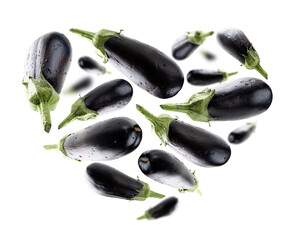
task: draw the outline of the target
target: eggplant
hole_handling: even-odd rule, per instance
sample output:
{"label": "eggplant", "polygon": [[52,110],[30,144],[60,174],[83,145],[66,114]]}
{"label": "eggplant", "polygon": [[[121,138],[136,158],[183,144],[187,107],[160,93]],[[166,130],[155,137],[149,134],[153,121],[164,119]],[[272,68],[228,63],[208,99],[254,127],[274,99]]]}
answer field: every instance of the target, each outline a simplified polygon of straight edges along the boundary
{"label": "eggplant", "polygon": [[75,83],[63,92],[64,94],[68,94],[77,93],[91,86],[93,81],[91,77],[85,77],[79,80],[79,81]]}
{"label": "eggplant", "polygon": [[188,192],[186,191],[192,192],[196,191],[200,192],[198,185],[198,181],[195,176],[194,171],[193,173],[177,158],[173,155],[169,153],[162,150],[149,150],[142,153],[138,160],[139,167],[144,174],[154,180],[160,183],[165,184],[178,189],[180,193],[181,192]]}
{"label": "eggplant", "polygon": [[86,160],[110,160],[119,158],[128,154],[135,150],[140,144],[142,137],[142,131],[139,125],[134,120],[124,117],[116,117],[118,118],[113,118],[97,123],[75,133],[72,133],[65,136],[60,140],[59,144],[47,145],[43,146],[46,150],[57,149],[61,151],[65,156],[79,161]]}
{"label": "eggplant", "polygon": [[104,62],[110,61],[113,65],[137,85],[151,94],[159,98],[169,98],[175,96],[181,89],[183,85],[184,79],[183,73],[176,63],[166,55],[155,48],[146,44],[127,37],[118,32],[103,29],[96,33],[89,32],[77,29],[70,29],[70,31],[90,40],[96,48],[100,51],[104,58]]}
{"label": "eggplant", "polygon": [[164,195],[155,192],[151,190],[148,184],[142,181],[130,177],[114,168],[109,166],[105,164],[97,163],[92,163],[87,167],[86,171],[90,181],[98,191],[98,193],[105,196],[119,198],[129,200],[136,200],[143,201],[149,197],[162,199]]}
{"label": "eggplant", "polygon": [[243,142],[248,139],[255,130],[256,128],[256,123],[247,123],[247,124],[240,127],[236,129],[229,134],[228,139],[230,143],[238,144]]}
{"label": "eggplant", "polygon": [[206,37],[213,35],[213,31],[206,33],[201,32],[203,31],[194,31],[192,32],[187,32],[187,33],[176,40],[172,47],[172,55],[175,59],[180,60],[186,59],[188,57],[206,40]]}
{"label": "eggplant", "polygon": [[155,206],[145,211],[144,215],[141,216],[136,219],[139,220],[146,219],[149,220],[158,219],[158,218],[170,215],[175,209],[178,202],[178,199],[175,197],[170,197],[166,199],[165,199]]}
{"label": "eggplant", "polygon": [[231,76],[236,74],[239,72],[232,72],[228,73],[220,70],[216,71],[215,70],[199,69],[194,69],[196,70],[191,70],[187,75],[187,80],[190,84],[194,85],[201,86],[212,84],[219,82],[222,82],[227,80],[229,76]]}
{"label": "eggplant", "polygon": [[133,89],[131,85],[126,81],[122,79],[117,79],[105,83],[100,85],[91,91],[83,97],[81,97],[72,105],[71,109],[71,113],[59,124],[58,129],[60,129],[65,126],[69,123],[75,120],[79,120],[84,121],[95,118],[97,115],[102,114],[106,112],[117,110],[127,105],[130,101],[132,97],[133,93]]}
{"label": "eggplant", "polygon": [[218,41],[220,44],[224,49],[226,51],[244,65],[248,70],[254,69],[258,71],[265,79],[268,79],[268,75],[265,70],[261,67],[260,62],[260,58],[257,52],[247,37],[242,31],[238,29],[231,28],[229,29],[225,29],[217,33],[217,37]]}
{"label": "eggplant", "polygon": [[56,32],[50,32],[36,39],[29,49],[25,67],[25,76],[23,80],[23,84],[26,88],[27,92],[27,97],[32,109],[40,112],[41,117],[44,129],[48,134],[51,128],[51,120],[50,111],[54,110],[59,100],[59,93],[61,92],[64,81],[70,66],[72,53],[70,41],[63,34]]}
{"label": "eggplant", "polygon": [[229,160],[231,153],[230,147],[223,139],[216,135],[198,127],[189,124],[178,120],[171,117],[169,115],[163,114],[157,117],[150,113],[146,109],[139,105],[137,105],[137,110],[143,114],[150,122],[155,132],[160,139],[164,145],[167,145],[173,148],[179,152],[189,160],[198,165],[203,166],[209,167],[220,166],[224,164]]}
{"label": "eggplant", "polygon": [[204,50],[202,50],[201,53],[204,58],[209,61],[212,61],[216,59],[216,55],[211,52]]}
{"label": "eggplant", "polygon": [[87,56],[82,56],[84,57],[80,57],[78,61],[79,66],[84,70],[88,72],[93,73],[97,75],[104,75],[105,73],[109,73],[104,66],[98,63],[98,62],[91,58]]}
{"label": "eggplant", "polygon": [[271,88],[263,81],[255,78],[248,77],[246,78],[237,79],[220,85],[214,89],[207,89],[192,95],[188,101],[184,103],[172,104],[166,104],[160,105],[163,110],[186,113],[192,120],[197,121],[208,122],[212,120],[226,121],[227,120],[237,120],[247,118],[258,115],[266,111],[270,107],[273,97]]}

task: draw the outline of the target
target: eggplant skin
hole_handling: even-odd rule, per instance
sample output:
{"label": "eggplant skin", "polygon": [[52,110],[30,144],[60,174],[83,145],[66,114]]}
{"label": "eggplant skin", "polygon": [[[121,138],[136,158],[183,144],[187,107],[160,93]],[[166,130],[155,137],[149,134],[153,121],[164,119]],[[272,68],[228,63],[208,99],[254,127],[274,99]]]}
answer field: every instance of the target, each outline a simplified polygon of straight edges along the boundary
{"label": "eggplant skin", "polygon": [[230,143],[238,144],[243,142],[249,138],[254,131],[255,130],[255,126],[252,124],[247,124],[245,125],[240,127],[236,129],[229,134],[228,139]]}
{"label": "eggplant skin", "polygon": [[72,52],[71,45],[69,41],[66,36],[60,33],[56,32],[52,32],[44,35],[39,38],[34,42],[30,48],[27,58],[26,65],[25,70],[26,68],[25,78],[33,77],[35,79],[39,79],[40,71],[42,68],[42,72],[45,78],[52,86],[58,94],[61,92],[65,78],[69,69],[71,62]]}
{"label": "eggplant skin", "polygon": [[194,85],[203,86],[215,83],[220,82],[223,80],[223,74],[220,72],[212,70],[200,69],[196,69],[198,70],[191,70],[187,75],[187,80],[190,84]]}
{"label": "eggplant skin", "polygon": [[208,111],[211,117],[215,118],[218,120],[235,120],[247,118],[260,114],[267,110],[270,107],[273,97],[271,88],[263,81],[255,78],[247,77],[230,81],[221,85],[215,89],[215,93],[208,105]]}
{"label": "eggplant skin", "polygon": [[211,167],[224,165],[229,159],[231,154],[231,150],[229,145],[220,137],[203,129],[194,126],[178,120],[173,120],[169,126],[168,138],[170,142],[170,145],[180,152],[187,158],[194,163],[201,166]]}
{"label": "eggplant skin", "polygon": [[105,164],[97,163],[92,163],[87,167],[86,171],[90,181],[95,187],[99,193],[105,196],[114,197],[131,200],[133,198],[137,195],[139,190],[143,188],[143,184],[139,181],[130,177],[123,173]]}
{"label": "eggplant skin", "polygon": [[133,95],[133,89],[131,85],[125,80],[121,79],[117,79],[105,83],[97,87],[87,94],[84,98],[84,102],[87,108],[91,110],[96,111],[100,113],[110,111],[114,108],[119,109],[123,107],[128,104],[131,99]]}
{"label": "eggplant skin", "polygon": [[186,168],[186,167],[181,161],[171,154],[162,150],[149,150],[142,153],[138,160],[139,167],[144,174],[154,180],[161,183],[166,184],[172,187],[182,190],[189,189],[193,189],[196,184],[195,179],[193,175],[190,170]]}
{"label": "eggplant skin", "polygon": [[183,60],[190,56],[199,46],[198,44],[191,43],[185,34],[178,39],[176,41],[173,45],[172,48],[172,54],[175,59],[179,60]]}
{"label": "eggplant skin", "polygon": [[175,197],[170,197],[166,199],[160,202],[160,203],[148,210],[149,213],[152,218],[157,219],[161,217],[166,216],[172,213],[175,209],[178,202],[178,199]]}
{"label": "eggplant skin", "polygon": [[134,120],[124,117],[118,117],[99,122],[75,133],[69,135],[65,140],[63,146],[65,152],[68,157],[78,160],[110,160],[119,158],[132,152],[139,146],[142,138],[142,131],[139,125]]}
{"label": "eggplant skin", "polygon": [[110,37],[104,44],[104,49],[111,63],[116,67],[137,85],[151,94],[159,98],[169,98],[175,96],[182,88],[184,81],[184,77],[182,71],[176,63],[166,55],[155,48],[133,39],[127,37],[123,35],[119,35],[119,37]]}

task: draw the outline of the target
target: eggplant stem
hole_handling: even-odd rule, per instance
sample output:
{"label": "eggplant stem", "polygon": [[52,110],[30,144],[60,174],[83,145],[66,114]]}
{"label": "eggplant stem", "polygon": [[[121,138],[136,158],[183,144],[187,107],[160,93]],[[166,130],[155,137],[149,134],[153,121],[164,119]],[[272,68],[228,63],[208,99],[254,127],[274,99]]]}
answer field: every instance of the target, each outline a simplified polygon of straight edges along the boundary
{"label": "eggplant stem", "polygon": [[95,35],[95,33],[91,32],[78,29],[72,28],[70,30],[71,32],[79,35],[92,41]]}
{"label": "eggplant stem", "polygon": [[158,120],[158,117],[157,117],[151,113],[141,106],[137,104],[136,105],[136,109],[141,113],[154,125],[155,125]]}
{"label": "eggplant stem", "polygon": [[228,73],[227,72],[228,76],[230,76],[234,75],[238,73],[238,71],[234,72]]}
{"label": "eggplant stem", "polygon": [[150,189],[148,197],[160,199],[165,197],[165,195],[155,192],[151,190]]}
{"label": "eggplant stem", "polygon": [[44,145],[43,148],[47,150],[48,150],[58,149],[59,148],[59,144],[53,144],[49,145]]}
{"label": "eggplant stem", "polygon": [[58,129],[61,129],[62,128],[74,120],[75,120],[76,116],[76,115],[75,113],[71,113],[58,125]]}
{"label": "eggplant stem", "polygon": [[265,79],[268,79],[268,75],[266,71],[262,68],[260,64],[259,64],[255,66],[255,70],[259,72]]}
{"label": "eggplant stem", "polygon": [[182,103],[178,104],[164,104],[160,105],[161,108],[168,111],[182,112],[185,113],[190,110],[190,104],[185,103]]}
{"label": "eggplant stem", "polygon": [[44,128],[44,130],[48,133],[50,132],[51,126],[51,119],[50,110],[47,103],[43,103],[41,102],[38,106],[42,121]]}

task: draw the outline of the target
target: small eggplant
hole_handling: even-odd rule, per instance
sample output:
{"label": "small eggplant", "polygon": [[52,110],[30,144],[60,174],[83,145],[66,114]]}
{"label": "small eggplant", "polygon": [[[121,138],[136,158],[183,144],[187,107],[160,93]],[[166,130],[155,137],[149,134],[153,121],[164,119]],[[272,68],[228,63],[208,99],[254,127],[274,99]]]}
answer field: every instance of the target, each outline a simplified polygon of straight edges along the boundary
{"label": "small eggplant", "polygon": [[59,124],[58,129],[60,129],[68,124],[74,120],[79,120],[84,121],[95,118],[96,116],[105,112],[110,111],[117,110],[127,105],[131,99],[133,94],[133,89],[131,85],[126,81],[122,79],[116,79],[118,80],[113,80],[100,85],[91,91],[83,97],[79,98],[71,107],[71,113]]}
{"label": "small eggplant", "polygon": [[192,95],[187,102],[178,104],[166,104],[160,105],[163,110],[186,113],[192,120],[197,121],[207,122],[211,120],[237,120],[247,118],[261,114],[270,107],[272,100],[272,93],[271,89],[264,81],[254,78],[248,77],[234,80],[220,85],[213,90],[208,88],[201,92]]}
{"label": "small eggplant", "polygon": [[59,144],[47,145],[43,146],[46,150],[55,149],[59,149],[65,156],[79,161],[86,160],[110,160],[119,158],[132,152],[139,146],[142,138],[142,131],[138,124],[134,120],[123,117],[118,117],[99,122],[75,133],[69,134],[65,136],[60,140]]}
{"label": "small eggplant", "polygon": [[159,98],[170,98],[177,94],[183,86],[184,78],[182,71],[176,63],[166,55],[155,48],[143,43],[125,36],[118,32],[103,29],[96,33],[88,32],[77,29],[71,29],[70,31],[90,40],[96,48],[100,51],[104,58],[104,62],[110,61],[113,65],[137,85],[151,94]]}
{"label": "small eggplant", "polygon": [[193,192],[197,190],[199,194],[200,193],[198,185],[198,181],[195,176],[195,173],[193,173],[178,159],[173,155],[167,152],[160,150],[149,150],[151,151],[146,151],[140,156],[138,160],[138,164],[142,172],[147,176],[156,181],[170,186],[176,188],[181,192],[187,192],[185,191]]}
{"label": "small eggplant", "polygon": [[54,110],[59,100],[59,94],[61,91],[65,78],[70,66],[72,53],[70,41],[63,34],[56,32],[51,32],[42,36],[35,41],[30,48],[28,54],[25,69],[25,76],[23,80],[23,84],[26,88],[27,92],[27,97],[33,110],[39,111],[43,122],[44,130],[48,133],[51,128],[51,122],[50,111]]}
{"label": "small eggplant", "polygon": [[203,57],[207,60],[212,61],[216,59],[216,55],[215,55],[212,53],[208,51],[204,50],[202,50],[201,53]]}
{"label": "small eggplant", "polygon": [[211,167],[216,166],[220,166],[224,164],[229,160],[231,153],[230,147],[223,139],[216,135],[205,130],[170,117],[169,115],[164,114],[157,117],[155,116],[139,105],[137,105],[137,110],[140,112],[150,121],[153,128],[158,137],[161,139],[162,143],[166,144],[178,151],[182,154],[188,159],[197,165]]}
{"label": "small eggplant", "polygon": [[99,163],[93,163],[88,166],[86,171],[90,181],[95,187],[98,191],[99,194],[110,197],[114,197],[123,199],[144,201],[144,200],[149,197],[162,199],[164,195],[155,192],[151,190],[148,184],[142,181],[134,179],[119,171],[107,165]]}
{"label": "small eggplant", "polygon": [[175,59],[180,60],[186,59],[188,57],[205,41],[206,37],[210,36],[214,33],[213,31],[206,33],[201,32],[203,31],[195,31],[191,32],[187,32],[187,33],[176,40],[172,47],[172,54]]}
{"label": "small eggplant", "polygon": [[83,78],[74,84],[63,92],[65,94],[67,94],[78,93],[78,92],[83,90],[91,86],[93,81],[92,78],[88,77],[85,77]]}
{"label": "small eggplant", "polygon": [[82,57],[80,57],[78,61],[79,66],[86,71],[97,75],[104,75],[105,73],[109,73],[104,66],[98,63],[98,62],[91,58],[86,56]]}
{"label": "small eggplant", "polygon": [[149,220],[158,219],[158,218],[170,215],[175,209],[178,202],[178,199],[175,197],[169,197],[150,209],[145,211],[144,215],[141,216],[136,219],[139,220],[145,219]]}
{"label": "small eggplant", "polygon": [[187,80],[190,84],[194,85],[201,86],[212,84],[219,82],[222,82],[227,80],[229,76],[231,76],[236,74],[239,72],[233,72],[229,73],[219,70],[218,71],[212,70],[201,69],[197,69],[195,70],[191,70],[187,75]]}
{"label": "small eggplant", "polygon": [[264,69],[262,68],[260,64],[260,60],[259,56],[257,52],[254,48],[252,44],[241,30],[237,29],[226,29],[219,32],[218,31],[217,37],[218,41],[220,44],[226,51],[240,62],[245,65],[246,68],[250,70],[253,69],[257,70],[265,79],[268,79],[268,76]]}
{"label": "small eggplant", "polygon": [[238,144],[243,142],[249,138],[251,134],[255,131],[256,127],[256,123],[247,123],[247,124],[236,129],[229,134],[228,139],[230,143]]}

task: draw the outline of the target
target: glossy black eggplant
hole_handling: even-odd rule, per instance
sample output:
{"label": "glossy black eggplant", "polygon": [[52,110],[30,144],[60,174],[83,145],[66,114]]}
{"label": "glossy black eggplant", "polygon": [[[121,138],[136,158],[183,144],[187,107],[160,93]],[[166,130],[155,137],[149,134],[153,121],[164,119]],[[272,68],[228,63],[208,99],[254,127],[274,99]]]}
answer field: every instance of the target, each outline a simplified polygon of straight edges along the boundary
{"label": "glossy black eggplant", "polygon": [[185,192],[187,191],[192,192],[197,191],[200,193],[198,185],[198,181],[195,176],[194,171],[193,173],[177,158],[173,155],[169,153],[162,150],[149,150],[142,153],[138,160],[139,167],[144,174],[154,180],[163,184],[165,184],[178,189],[181,192]]}
{"label": "glossy black eggplant", "polygon": [[142,181],[130,177],[114,168],[109,166],[105,164],[97,163],[93,163],[88,166],[86,171],[90,181],[98,191],[98,193],[105,196],[119,198],[129,200],[136,200],[143,201],[149,197],[162,199],[164,195],[154,192],[150,188],[148,184]]}
{"label": "glossy black eggplant", "polygon": [[260,63],[260,59],[258,54],[252,44],[247,37],[241,30],[237,29],[229,28],[231,29],[226,29],[218,32],[217,37],[218,41],[223,48],[231,55],[244,65],[247,69],[254,69],[258,71],[264,78],[268,79],[268,76],[264,69],[261,67]]}
{"label": "glossy black eggplant", "polygon": [[270,107],[273,97],[271,88],[263,81],[255,78],[248,77],[234,80],[221,84],[214,89],[206,89],[203,91],[192,95],[188,101],[184,103],[170,104],[162,104],[160,108],[171,111],[186,113],[192,120],[197,121],[207,122],[211,120],[237,120],[247,118],[261,114]]}
{"label": "glossy black eggplant", "polygon": [[132,97],[133,93],[133,89],[131,85],[126,81],[122,79],[116,79],[105,83],[100,85],[91,91],[83,97],[81,97],[72,105],[71,109],[71,113],[59,124],[58,129],[60,129],[65,126],[69,123],[75,120],[80,120],[84,121],[95,118],[98,115],[103,113],[120,109],[125,106],[129,103]]}
{"label": "glossy black eggplant", "polygon": [[93,81],[91,77],[84,77],[64,91],[62,92],[65,94],[70,94],[77,93],[91,86],[93,82]]}
{"label": "glossy black eggplant", "polygon": [[176,40],[172,47],[172,55],[175,59],[180,60],[186,59],[188,57],[205,41],[206,37],[211,36],[214,32],[203,33],[202,31],[195,31],[191,32],[187,32],[187,33]]}
{"label": "glossy black eggplant", "polygon": [[145,219],[150,220],[157,219],[166,216],[170,215],[175,209],[178,203],[178,199],[175,197],[170,197],[166,199],[165,199],[155,206],[145,211],[144,215],[141,216],[136,219],[138,220]]}
{"label": "glossy black eggplant", "polygon": [[70,41],[63,34],[56,32],[52,32],[44,35],[39,38],[33,43],[28,52],[25,69],[25,76],[23,80],[23,84],[27,90],[27,97],[33,110],[40,112],[45,132],[49,132],[51,128],[51,122],[50,111],[54,110],[59,100],[59,94],[61,91],[65,78],[70,66],[72,53]]}
{"label": "glossy black eggplant", "polygon": [[231,76],[236,74],[239,72],[234,72],[228,73],[220,70],[216,71],[215,70],[199,69],[194,69],[196,70],[191,70],[187,75],[187,80],[190,84],[194,85],[201,86],[212,84],[219,82],[222,82],[227,80],[229,76]]}
{"label": "glossy black eggplant", "polygon": [[236,129],[229,134],[228,139],[230,143],[238,144],[243,142],[248,139],[255,130],[256,128],[256,123],[247,123],[247,124],[240,127]]}
{"label": "glossy black eggplant", "polygon": [[204,50],[202,51],[201,52],[202,55],[206,60],[211,61],[212,61],[216,59],[216,55],[211,52]]}
{"label": "glossy black eggplant", "polygon": [[97,75],[102,75],[108,72],[104,66],[98,63],[98,62],[91,58],[87,56],[84,56],[79,58],[78,63],[81,68],[88,72],[93,73]]}
{"label": "glossy black eggplant", "polygon": [[125,36],[120,33],[122,32],[116,32],[103,29],[96,33],[88,32],[77,29],[71,29],[70,31],[78,34],[92,41],[93,45],[101,52],[106,62],[109,60],[113,65],[137,85],[151,94],[160,98],[170,98],[177,94],[181,89],[183,85],[184,79],[183,73],[177,64],[169,57],[155,48],[143,43]]}
{"label": "glossy black eggplant", "polygon": [[135,150],[140,144],[142,137],[142,131],[139,125],[134,120],[124,117],[118,117],[99,122],[75,133],[72,133],[65,136],[60,140],[59,144],[47,145],[43,147],[48,150],[53,149],[59,149],[65,156],[79,161],[86,160],[110,160],[119,158],[128,154]]}
{"label": "glossy black eggplant", "polygon": [[201,166],[211,167],[216,166],[220,166],[224,164],[229,160],[231,153],[230,147],[223,139],[216,135],[198,127],[194,126],[170,117],[169,115],[164,114],[157,117],[155,116],[139,105],[137,105],[137,110],[143,114],[150,122],[154,130],[157,135],[165,145],[168,145],[176,150],[182,154],[188,159],[194,163]]}

